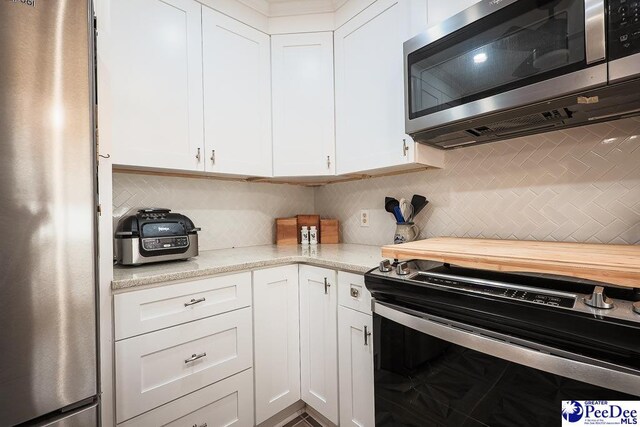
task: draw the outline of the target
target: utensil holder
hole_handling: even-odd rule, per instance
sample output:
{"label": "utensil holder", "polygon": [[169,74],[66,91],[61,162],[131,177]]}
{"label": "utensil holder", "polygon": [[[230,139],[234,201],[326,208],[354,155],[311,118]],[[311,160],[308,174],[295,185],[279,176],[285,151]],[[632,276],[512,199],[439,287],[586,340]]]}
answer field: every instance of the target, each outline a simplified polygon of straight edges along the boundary
{"label": "utensil holder", "polygon": [[412,222],[406,222],[402,223],[396,223],[396,229],[394,237],[394,244],[400,244],[409,242],[414,241],[419,237],[420,231],[419,227]]}

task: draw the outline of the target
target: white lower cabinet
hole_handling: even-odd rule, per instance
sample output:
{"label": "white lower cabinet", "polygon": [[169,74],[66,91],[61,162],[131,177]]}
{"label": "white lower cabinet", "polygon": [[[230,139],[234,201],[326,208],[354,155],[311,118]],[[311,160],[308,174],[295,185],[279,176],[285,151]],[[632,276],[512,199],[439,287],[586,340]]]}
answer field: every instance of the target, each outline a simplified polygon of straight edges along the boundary
{"label": "white lower cabinet", "polygon": [[252,367],[252,318],[251,307],[242,309],[127,339],[115,343],[116,417],[119,423],[242,371]]}
{"label": "white lower cabinet", "polygon": [[372,427],[375,425],[374,398],[373,346],[372,339],[372,315],[363,313],[346,307],[340,306],[338,310],[339,371],[340,403],[340,426]]}
{"label": "white lower cabinet", "polygon": [[132,427],[161,426],[250,426],[260,424],[301,400],[334,424],[344,426],[374,426],[373,357],[371,299],[362,275],[305,265],[287,265],[267,269],[209,278],[115,295],[115,321],[120,338],[115,345],[115,373],[116,419],[119,426]]}
{"label": "white lower cabinet", "polygon": [[178,427],[225,427],[229,426],[238,427],[249,427],[254,425],[253,414],[253,381],[252,368],[192,393],[122,424],[123,427],[146,427],[155,426]]}
{"label": "white lower cabinet", "polygon": [[299,270],[300,302],[300,326],[301,386],[302,400],[333,423],[338,425],[338,376],[337,353],[337,303],[336,272],[332,270],[304,265],[300,265]]}
{"label": "white lower cabinet", "polygon": [[256,424],[259,424],[300,400],[300,359],[298,285],[298,265],[291,265],[256,271],[253,274],[254,320],[254,344],[255,402]]}
{"label": "white lower cabinet", "polygon": [[251,272],[246,272],[227,276],[213,277],[138,291],[114,295],[114,307],[115,339],[119,340],[211,316],[241,308],[251,306]]}

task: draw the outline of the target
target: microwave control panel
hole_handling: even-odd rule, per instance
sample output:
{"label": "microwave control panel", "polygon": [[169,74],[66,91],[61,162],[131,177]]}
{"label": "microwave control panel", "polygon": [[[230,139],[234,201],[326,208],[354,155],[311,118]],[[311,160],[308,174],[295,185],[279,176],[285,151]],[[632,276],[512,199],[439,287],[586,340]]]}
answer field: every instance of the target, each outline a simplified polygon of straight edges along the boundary
{"label": "microwave control panel", "polygon": [[609,60],[614,60],[640,52],[640,0],[609,0],[609,17],[608,40]]}

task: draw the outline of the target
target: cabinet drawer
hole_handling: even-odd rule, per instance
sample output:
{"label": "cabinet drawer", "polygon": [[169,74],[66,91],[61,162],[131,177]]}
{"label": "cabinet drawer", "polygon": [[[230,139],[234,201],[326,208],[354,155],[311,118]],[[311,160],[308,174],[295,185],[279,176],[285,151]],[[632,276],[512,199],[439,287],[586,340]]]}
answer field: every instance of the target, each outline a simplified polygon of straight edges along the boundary
{"label": "cabinet drawer", "polygon": [[177,427],[191,426],[224,427],[228,426],[239,427],[248,427],[253,426],[253,374],[251,368],[238,374],[197,391],[144,414],[118,426],[121,427],[145,427],[154,426]]}
{"label": "cabinet drawer", "polygon": [[116,406],[117,422],[121,422],[246,369],[252,366],[252,316],[250,308],[244,308],[236,311],[120,341],[115,343]]}
{"label": "cabinet drawer", "polygon": [[371,314],[371,295],[364,283],[364,275],[342,272],[338,272],[338,299],[339,305],[359,311],[366,314]]}
{"label": "cabinet drawer", "polygon": [[226,276],[207,278],[189,282],[120,294],[114,296],[115,341],[196,320],[251,305],[251,272]]}

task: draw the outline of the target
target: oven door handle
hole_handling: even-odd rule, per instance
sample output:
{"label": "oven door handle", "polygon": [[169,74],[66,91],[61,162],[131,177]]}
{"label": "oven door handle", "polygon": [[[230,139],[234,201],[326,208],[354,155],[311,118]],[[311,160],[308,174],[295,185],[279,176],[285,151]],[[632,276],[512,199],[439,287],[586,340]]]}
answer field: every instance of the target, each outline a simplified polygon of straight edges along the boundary
{"label": "oven door handle", "polygon": [[[640,396],[640,372],[624,367],[548,347],[543,345],[477,328],[391,304],[374,301],[373,306],[374,313],[399,324],[430,336],[486,354],[543,371],[626,393]],[[482,332],[490,333],[496,337],[488,336]],[[551,354],[549,350],[561,355]],[[499,335],[506,339],[497,339]],[[571,356],[581,360],[572,359]]]}
{"label": "oven door handle", "polygon": [[606,17],[604,0],[584,0],[585,24],[585,33],[586,63],[590,64],[604,60],[606,57],[606,36],[605,23]]}

